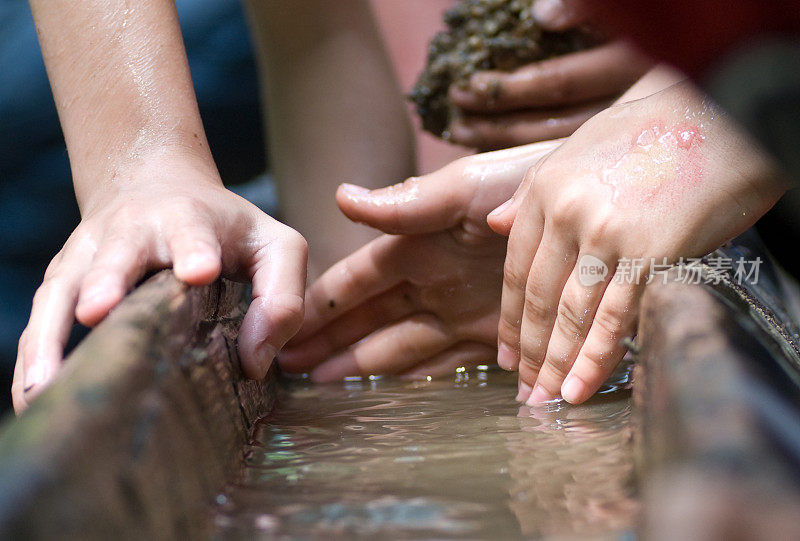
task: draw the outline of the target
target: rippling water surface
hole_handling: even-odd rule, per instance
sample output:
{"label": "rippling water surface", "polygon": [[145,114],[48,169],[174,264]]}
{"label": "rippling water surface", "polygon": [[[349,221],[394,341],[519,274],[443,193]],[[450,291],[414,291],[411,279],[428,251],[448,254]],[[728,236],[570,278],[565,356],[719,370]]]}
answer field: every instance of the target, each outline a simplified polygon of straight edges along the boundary
{"label": "rippling water surface", "polygon": [[532,408],[516,405],[516,375],[497,371],[463,372],[450,381],[409,382],[390,379],[314,385],[301,381],[286,381],[281,390],[275,412],[256,427],[255,439],[246,451],[247,466],[239,483],[217,498],[215,539],[321,539],[363,537],[377,539],[506,539],[546,537],[566,538],[591,536],[615,538],[631,528],[637,504],[632,495],[631,419],[629,394],[625,389],[598,396],[588,404],[576,407],[558,403]]}

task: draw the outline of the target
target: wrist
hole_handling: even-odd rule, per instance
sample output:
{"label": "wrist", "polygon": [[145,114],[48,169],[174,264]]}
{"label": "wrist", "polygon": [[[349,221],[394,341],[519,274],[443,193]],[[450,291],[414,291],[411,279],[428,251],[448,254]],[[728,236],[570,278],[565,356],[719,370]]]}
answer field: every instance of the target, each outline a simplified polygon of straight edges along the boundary
{"label": "wrist", "polygon": [[120,194],[142,192],[146,191],[169,192],[184,191],[190,194],[200,186],[208,186],[225,188],[213,160],[208,152],[199,152],[197,148],[171,144],[143,146],[139,152],[131,152],[125,155],[109,157],[104,163],[94,164],[82,170],[73,170],[76,195],[82,216],[92,212]]}

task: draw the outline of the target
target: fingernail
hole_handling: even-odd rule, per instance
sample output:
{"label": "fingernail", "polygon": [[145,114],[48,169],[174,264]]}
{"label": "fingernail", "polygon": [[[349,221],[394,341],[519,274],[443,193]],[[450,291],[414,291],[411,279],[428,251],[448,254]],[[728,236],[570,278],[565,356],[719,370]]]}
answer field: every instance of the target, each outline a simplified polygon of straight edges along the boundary
{"label": "fingernail", "polygon": [[497,99],[500,89],[500,83],[498,79],[493,76],[488,77],[479,75],[472,78],[471,83],[471,88],[475,94],[488,99]]}
{"label": "fingernail", "polygon": [[37,363],[26,369],[24,375],[24,391],[26,393],[45,382],[48,374],[47,372],[41,363]]}
{"label": "fingernail", "polygon": [[536,22],[545,25],[552,23],[562,14],[564,7],[562,0],[537,0],[533,5],[531,11],[531,15]]}
{"label": "fingernail", "polygon": [[352,197],[356,197],[363,196],[369,193],[370,190],[361,186],[356,185],[348,183],[342,183],[341,186],[343,193],[347,196]]}
{"label": "fingernail", "polygon": [[527,401],[530,396],[532,391],[532,387],[524,381],[520,379],[518,382],[518,394],[515,399],[517,402],[524,403]]}
{"label": "fingernail", "polygon": [[575,403],[581,400],[584,395],[586,386],[582,380],[576,376],[569,376],[562,386],[561,391],[562,397],[568,402]]}
{"label": "fingernail", "polygon": [[526,403],[529,406],[533,406],[545,402],[551,401],[556,398],[540,385],[536,384],[534,387]]}
{"label": "fingernail", "polygon": [[498,345],[498,350],[497,363],[503,370],[512,371],[516,368],[517,357],[516,353],[508,346],[501,341]]}
{"label": "fingernail", "polygon": [[85,293],[81,294],[77,307],[81,307],[85,305],[97,304],[97,300],[107,296],[112,286],[110,280],[101,280],[100,282],[87,289]]}
{"label": "fingernail", "polygon": [[504,211],[510,207],[514,200],[514,197],[512,197],[506,201],[502,204],[490,212],[488,216],[494,216],[502,214]]}
{"label": "fingernail", "polygon": [[460,120],[453,120],[447,128],[447,140],[452,141],[467,146],[473,142],[475,138],[473,130],[467,126]]}
{"label": "fingernail", "polygon": [[209,262],[215,263],[217,258],[213,255],[208,253],[196,252],[188,255],[182,262],[183,270],[193,270],[207,266]]}
{"label": "fingernail", "polygon": [[263,369],[262,378],[265,377],[271,366],[271,365],[277,354],[277,349],[273,346],[265,342],[258,349],[257,353],[259,357],[259,362],[262,363]]}
{"label": "fingernail", "polygon": [[277,354],[277,350],[274,346],[270,344],[265,342],[260,346],[259,351],[260,356],[270,362],[275,358]]}
{"label": "fingernail", "polygon": [[475,95],[471,88],[468,84],[465,85],[453,84],[449,90],[449,96],[452,101],[460,102],[461,101],[469,101],[475,97]]}

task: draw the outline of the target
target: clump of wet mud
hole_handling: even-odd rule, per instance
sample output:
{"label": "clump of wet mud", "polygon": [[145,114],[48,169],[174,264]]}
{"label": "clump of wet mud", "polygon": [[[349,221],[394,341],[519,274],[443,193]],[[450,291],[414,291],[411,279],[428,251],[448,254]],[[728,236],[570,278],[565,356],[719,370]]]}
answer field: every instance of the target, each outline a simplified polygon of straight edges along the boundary
{"label": "clump of wet mud", "polygon": [[532,0],[462,0],[459,4],[446,12],[444,18],[448,28],[435,36],[429,47],[427,63],[409,97],[416,104],[424,129],[438,136],[447,138],[447,128],[455,111],[448,99],[448,89],[453,83],[466,85],[470,76],[476,71],[487,70],[510,71],[523,65],[591,47],[603,41],[598,33],[586,28],[574,29],[563,32],[544,31],[531,16]]}

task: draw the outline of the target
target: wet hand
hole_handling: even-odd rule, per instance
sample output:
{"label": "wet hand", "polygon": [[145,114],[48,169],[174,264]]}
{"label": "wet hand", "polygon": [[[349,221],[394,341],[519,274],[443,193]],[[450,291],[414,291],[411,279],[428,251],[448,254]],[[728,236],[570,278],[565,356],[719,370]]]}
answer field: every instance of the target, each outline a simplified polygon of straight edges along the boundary
{"label": "wet hand", "polygon": [[493,233],[486,224],[487,213],[515,190],[527,169],[560,143],[550,142],[460,159],[435,173],[384,189],[370,191],[354,186],[343,185],[336,194],[339,205],[348,218],[388,232],[330,268],[307,290],[306,314],[301,331],[278,356],[282,369],[297,373],[308,372],[315,381],[331,381],[354,375],[395,374],[418,378],[453,373],[457,367],[485,364],[495,357],[505,239]]}
{"label": "wet hand", "polygon": [[[454,120],[448,129],[451,141],[470,147],[485,150],[508,147],[568,136],[587,120],[610,104],[648,70],[652,63],[629,45],[616,41],[590,49],[526,65],[510,72],[486,71],[475,73],[471,78],[467,87],[451,86],[449,96],[452,103],[462,111],[462,116]],[[577,27],[586,22],[586,12],[577,2],[570,0],[539,0],[534,3],[532,14],[542,27],[552,31],[562,31]]]}
{"label": "wet hand", "polygon": [[510,235],[505,266],[497,361],[503,368],[520,371],[520,400],[533,404],[561,396],[571,403],[581,403],[593,394],[621,360],[624,352],[620,339],[635,333],[640,296],[653,263],[674,263],[681,257],[701,257],[746,229],[775,203],[786,187],[774,168],[735,127],[687,83],[678,84],[647,98],[615,106],[594,117],[528,174],[514,199],[488,216],[494,231]]}
{"label": "wet hand", "polygon": [[50,264],[35,296],[29,322],[20,339],[12,392],[16,410],[20,411],[56,376],[62,361],[63,349],[75,319],[88,326],[97,325],[146,272],[173,266],[176,277],[191,285],[210,284],[221,274],[233,279],[253,281],[253,299],[241,328],[239,346],[244,371],[249,378],[264,377],[276,352],[298,329],[302,321],[307,249],[305,242],[299,234],[268,216],[253,205],[224,188],[215,170],[183,160],[178,162],[152,161],[132,172],[136,182],[121,180],[82,210],[82,221]]}

